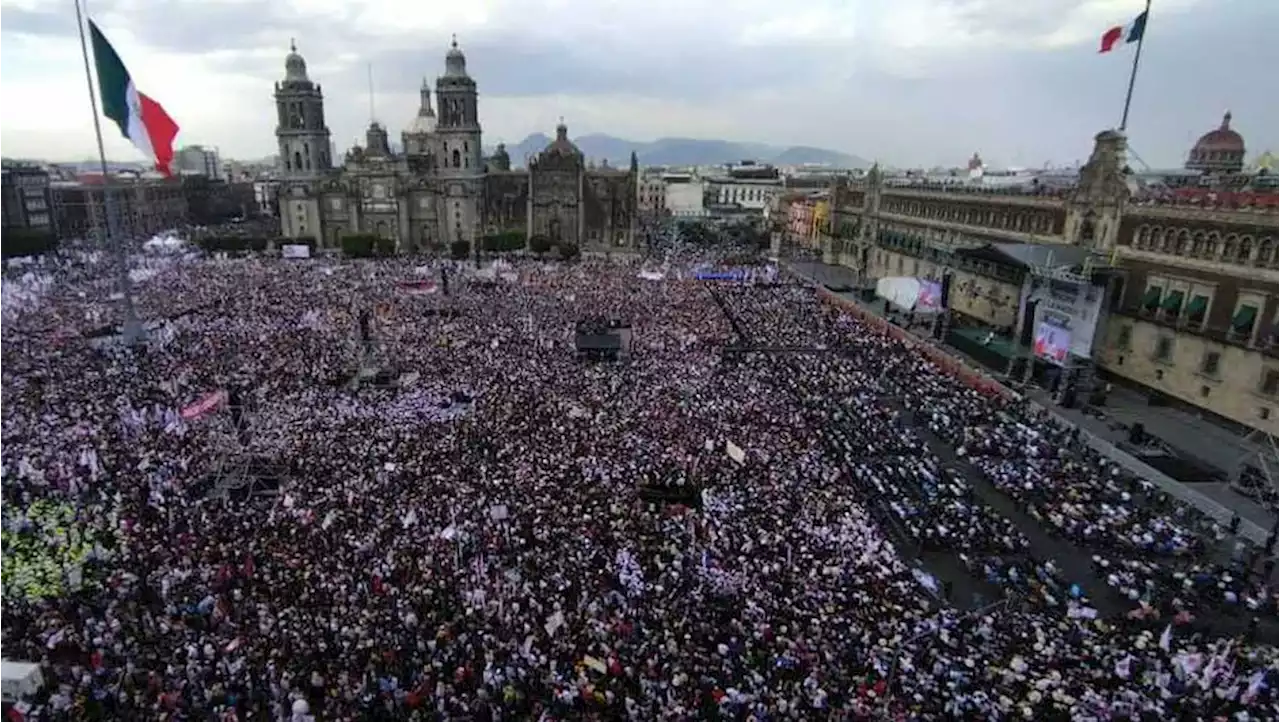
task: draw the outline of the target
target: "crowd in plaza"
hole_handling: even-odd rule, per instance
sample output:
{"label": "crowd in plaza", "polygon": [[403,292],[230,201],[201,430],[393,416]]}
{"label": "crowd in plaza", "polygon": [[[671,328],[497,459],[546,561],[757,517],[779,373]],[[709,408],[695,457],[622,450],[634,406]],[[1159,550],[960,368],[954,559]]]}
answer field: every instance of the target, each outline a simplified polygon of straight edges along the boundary
{"label": "crowd in plaza", "polygon": [[[182,253],[147,262],[136,300],[144,319],[170,319],[143,349],[88,339],[114,312],[110,268],[101,257],[61,258],[6,279],[3,337],[4,658],[40,663],[45,687],[12,709],[29,720],[610,720],[1277,719],[1276,646],[1215,633],[1192,618],[1209,587],[1236,573],[1238,602],[1275,615],[1274,592],[1259,592],[1256,578],[1207,560],[1215,529],[1094,457],[1020,405],[965,386],[914,350],[792,281],[759,286],[692,280],[692,267],[717,260],[717,251],[681,249],[660,259],[590,258],[569,265],[526,259],[489,276],[466,264],[408,259],[364,261],[196,258]],[[1039,557],[1016,526],[975,493],[970,466],[1062,537],[1125,569],[1102,570],[1143,615],[1096,615],[1055,559]],[[948,550],[1008,595],[1005,603],[971,610],[929,582],[912,558],[919,549]],[[603,314],[632,324],[633,352],[623,363],[584,363],[574,352],[574,323]],[[239,499],[210,494],[209,474],[241,457],[268,458],[280,471],[278,493]],[[393,384],[350,383],[362,360],[392,369]],[[653,503],[638,491],[667,485],[696,491],[686,503]],[[1160,591],[1187,579],[1192,583],[1176,600]],[[808,347],[815,353],[752,352],[767,347]],[[943,460],[939,443],[963,461]]]}

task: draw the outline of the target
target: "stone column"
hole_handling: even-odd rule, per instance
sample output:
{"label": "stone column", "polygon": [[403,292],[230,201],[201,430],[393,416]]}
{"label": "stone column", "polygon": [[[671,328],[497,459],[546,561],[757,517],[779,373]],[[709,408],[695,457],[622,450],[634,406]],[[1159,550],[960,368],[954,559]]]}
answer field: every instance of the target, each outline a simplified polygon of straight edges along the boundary
{"label": "stone column", "polygon": [[577,217],[577,243],[581,249],[584,242],[585,236],[585,205],[584,201],[585,193],[585,170],[581,167],[578,168],[578,179],[576,205]]}
{"label": "stone column", "polygon": [[530,161],[527,166],[528,179],[526,205],[526,234],[527,242],[534,234],[534,164]]}

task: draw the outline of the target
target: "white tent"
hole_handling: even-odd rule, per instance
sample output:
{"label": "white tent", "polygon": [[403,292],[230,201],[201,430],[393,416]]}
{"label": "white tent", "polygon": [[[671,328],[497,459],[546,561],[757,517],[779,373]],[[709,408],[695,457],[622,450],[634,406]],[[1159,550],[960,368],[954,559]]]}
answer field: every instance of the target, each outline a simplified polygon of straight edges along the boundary
{"label": "white tent", "polygon": [[5,660],[0,660],[0,692],[5,700],[16,700],[34,695],[43,685],[43,678],[38,664]]}
{"label": "white tent", "polygon": [[920,290],[920,284],[917,278],[910,277],[885,277],[878,280],[876,290],[877,296],[886,300],[899,309],[905,311],[912,311],[916,304]]}

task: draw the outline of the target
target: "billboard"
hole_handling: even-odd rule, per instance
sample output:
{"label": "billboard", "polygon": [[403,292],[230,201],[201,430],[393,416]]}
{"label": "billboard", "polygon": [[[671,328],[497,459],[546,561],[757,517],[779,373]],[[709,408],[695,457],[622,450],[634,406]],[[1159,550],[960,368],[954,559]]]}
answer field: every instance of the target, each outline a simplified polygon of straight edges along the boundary
{"label": "billboard", "polygon": [[916,307],[916,312],[937,312],[942,310],[942,287],[941,283],[934,281],[921,279],[919,282],[919,291],[917,296]]}
{"label": "billboard", "polygon": [[1047,321],[1041,323],[1037,328],[1034,343],[1034,353],[1037,357],[1058,365],[1063,365],[1069,352],[1072,335],[1069,329],[1066,329]]}
{"label": "billboard", "polygon": [[876,293],[881,298],[887,300],[893,305],[904,311],[927,314],[941,312],[942,288],[939,282],[911,277],[885,277],[877,281]]}
{"label": "billboard", "polygon": [[1038,356],[1042,333],[1051,332],[1053,343],[1063,343],[1067,354],[1083,358],[1091,358],[1097,329],[1102,311],[1102,300],[1105,293],[1104,287],[1058,279],[1032,278],[1029,300],[1037,303],[1034,320],[1036,332],[1035,342]]}

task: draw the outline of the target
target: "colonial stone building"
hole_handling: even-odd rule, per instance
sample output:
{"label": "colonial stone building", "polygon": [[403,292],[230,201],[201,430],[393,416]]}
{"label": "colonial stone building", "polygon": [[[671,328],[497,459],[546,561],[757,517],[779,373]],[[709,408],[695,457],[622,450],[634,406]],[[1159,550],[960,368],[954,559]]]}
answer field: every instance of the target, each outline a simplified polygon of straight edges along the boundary
{"label": "colonial stone building", "polygon": [[964,184],[895,186],[875,167],[859,182],[837,181],[832,189],[831,218],[819,239],[826,261],[850,267],[870,285],[882,277],[909,276],[949,281],[950,310],[954,323],[999,331],[1011,357],[1026,353],[1028,277],[1065,273],[1105,279],[1103,310],[1093,337],[1092,370],[1253,429],[1275,435],[1277,408],[1277,199],[1270,175],[1238,173],[1245,151],[1243,139],[1229,128],[1229,114],[1218,128],[1204,135],[1189,152],[1182,186],[1140,187],[1126,165],[1126,138],[1110,129],[1096,135],[1093,154],[1071,187],[989,188]]}
{"label": "colonial stone building", "polygon": [[365,145],[350,149],[339,166],[330,155],[330,132],[325,124],[322,88],[308,77],[305,61],[293,46],[285,61],[285,78],[275,84],[281,181],[279,199],[282,235],[289,238],[314,238],[321,247],[337,247],[345,234],[370,233],[394,240],[401,252],[423,251],[462,241],[472,244],[487,235],[508,232],[546,236],[554,243],[570,243],[589,249],[632,246],[635,242],[638,195],[638,169],[634,153],[629,170],[589,167],[561,121],[554,141],[523,169],[514,169],[502,143],[490,157],[483,156],[476,83],[467,73],[465,56],[455,41],[446,56],[444,74],[437,78],[433,108],[431,87],[424,79],[418,112],[402,132],[403,153],[392,152],[388,130],[376,121],[367,129]]}

